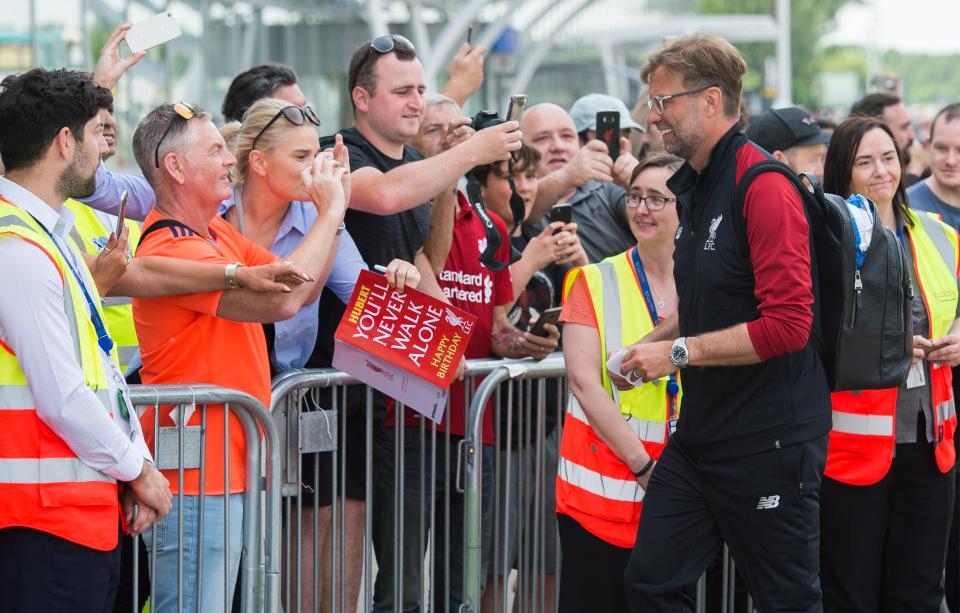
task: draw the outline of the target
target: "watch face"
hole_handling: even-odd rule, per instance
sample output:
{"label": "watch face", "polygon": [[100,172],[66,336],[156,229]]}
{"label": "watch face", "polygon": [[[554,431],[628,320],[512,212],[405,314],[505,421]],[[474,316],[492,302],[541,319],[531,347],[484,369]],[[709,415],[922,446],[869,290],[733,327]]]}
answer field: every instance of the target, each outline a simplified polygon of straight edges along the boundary
{"label": "watch face", "polygon": [[687,359],[687,352],[686,348],[680,345],[674,345],[671,350],[671,358],[672,362],[676,365],[682,365],[686,363]]}

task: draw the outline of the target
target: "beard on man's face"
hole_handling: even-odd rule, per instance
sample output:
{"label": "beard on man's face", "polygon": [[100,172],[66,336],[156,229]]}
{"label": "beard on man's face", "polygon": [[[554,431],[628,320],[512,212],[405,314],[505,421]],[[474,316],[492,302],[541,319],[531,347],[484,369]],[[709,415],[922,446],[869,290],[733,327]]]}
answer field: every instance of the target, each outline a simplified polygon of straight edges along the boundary
{"label": "beard on man's face", "polygon": [[96,175],[97,165],[88,170],[84,167],[88,166],[88,156],[78,147],[71,163],[57,179],[57,190],[65,198],[86,198],[92,196],[96,189]]}

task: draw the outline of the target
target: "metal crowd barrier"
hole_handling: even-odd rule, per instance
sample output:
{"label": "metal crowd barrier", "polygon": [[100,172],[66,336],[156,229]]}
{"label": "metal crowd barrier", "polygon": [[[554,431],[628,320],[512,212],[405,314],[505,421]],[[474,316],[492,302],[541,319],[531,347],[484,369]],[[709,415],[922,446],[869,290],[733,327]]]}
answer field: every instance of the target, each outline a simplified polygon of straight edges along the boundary
{"label": "metal crowd barrier", "polygon": [[[548,613],[555,610],[559,592],[559,536],[556,529],[553,498],[559,438],[568,390],[562,356],[556,354],[544,360],[470,360],[467,365],[463,410],[467,435],[462,439],[449,433],[451,406],[444,413],[444,431],[422,417],[386,423],[385,410],[373,391],[346,374],[332,369],[291,371],[274,378],[271,411],[281,439],[282,506],[281,605],[284,611],[419,611]],[[754,609],[735,588],[733,563],[726,551],[716,577],[713,613],[731,613]],[[484,409],[494,411],[495,445],[480,444]],[[707,612],[707,581],[698,582],[696,612]],[[483,473],[493,477],[492,499],[481,497]],[[352,493],[344,497],[340,488],[361,477],[365,485]],[[484,533],[487,537],[485,560],[481,554]],[[450,554],[461,541],[461,556]],[[321,464],[330,473],[320,480]]]}
{"label": "metal crowd barrier", "polygon": [[[459,613],[473,613],[493,611],[504,613],[515,611],[530,613],[551,613],[555,611],[559,594],[559,543],[555,568],[549,569],[538,563],[536,552],[541,551],[535,544],[532,564],[533,576],[541,579],[530,591],[519,585],[514,597],[518,605],[511,609],[506,592],[489,601],[482,584],[482,525],[483,507],[482,492],[483,464],[478,460],[479,442],[485,412],[491,398],[496,398],[495,410],[502,410],[503,385],[508,382],[537,384],[540,392],[533,402],[528,391],[523,392],[520,408],[533,408],[537,431],[535,451],[535,475],[540,475],[539,466],[543,460],[543,430],[545,413],[555,409],[545,406],[544,382],[554,378],[565,379],[566,368],[561,355],[555,354],[542,361],[504,361],[484,379],[474,396],[467,415],[468,435],[465,441],[466,453],[466,499],[464,523],[466,529],[464,601]],[[720,585],[716,590],[719,602],[712,608],[711,613],[719,607],[719,613],[755,612],[753,600],[737,582],[734,562],[725,544],[720,555]],[[545,485],[535,481],[532,485],[536,493],[532,503],[539,513],[533,523],[532,538],[542,544],[551,537],[558,539],[558,535],[545,534],[540,527],[546,513],[554,513],[554,508],[544,509],[541,502]],[[695,612],[704,613],[708,610],[708,580],[706,572],[697,582],[695,594]],[[562,431],[562,418],[568,391],[564,380],[556,399],[558,416],[556,427],[558,439]],[[556,580],[552,599],[548,598],[544,577],[553,570]],[[507,413],[512,412],[514,403],[513,387],[507,398]],[[495,506],[500,509],[499,486],[495,491]],[[556,474],[555,457],[551,473]],[[552,478],[546,486],[553,488]],[[504,543],[496,542],[495,549]]]}
{"label": "metal crowd barrier", "polygon": [[[230,441],[230,416],[236,416],[241,423],[247,443],[247,478],[243,498],[242,551],[237,583],[241,612],[263,611],[274,613],[279,612],[279,564],[280,448],[277,430],[262,403],[246,393],[207,385],[135,385],[130,387],[131,400],[140,416],[148,407],[154,408],[154,444],[152,450],[158,469],[177,469],[176,481],[180,486],[175,498],[180,509],[184,508],[183,482],[186,468],[198,468],[201,493],[206,479],[207,460],[205,451],[208,419],[208,405],[223,405],[224,439]],[[184,513],[180,512],[177,524],[177,611],[210,611],[203,603],[202,579],[204,564],[201,556],[197,561],[196,576],[184,576]],[[138,536],[129,541],[133,570],[130,596],[132,611],[139,613],[142,599],[139,582],[140,558]],[[166,428],[162,438],[159,417],[160,407],[172,405],[179,425]],[[204,508],[210,496],[198,495],[198,519],[195,536],[198,543],[202,541],[205,528]],[[224,568],[229,568],[227,540],[230,534],[230,504],[223,504]],[[230,585],[229,572],[224,572],[223,599],[228,610],[236,595]],[[150,561],[151,577],[157,565],[157,530],[152,532]],[[186,413],[192,409],[200,412],[201,426],[184,426]],[[196,601],[184,602],[184,586],[195,581]],[[156,611],[156,585],[151,583],[148,611]],[[228,442],[225,446],[224,486],[229,482]]]}

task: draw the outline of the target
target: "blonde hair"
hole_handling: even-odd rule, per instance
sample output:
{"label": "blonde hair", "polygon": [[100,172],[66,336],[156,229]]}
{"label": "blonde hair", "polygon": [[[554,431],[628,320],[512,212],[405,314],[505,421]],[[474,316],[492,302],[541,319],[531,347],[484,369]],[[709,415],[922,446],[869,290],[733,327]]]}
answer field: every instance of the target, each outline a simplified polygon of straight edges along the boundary
{"label": "blonde hair", "polygon": [[231,171],[233,183],[239,183],[245,181],[248,175],[249,163],[249,157],[255,138],[260,151],[266,151],[283,140],[285,131],[291,129],[299,127],[282,118],[276,119],[265,132],[257,138],[263,128],[275,118],[284,108],[292,106],[290,102],[274,98],[263,98],[254,103],[244,114],[242,123],[238,124],[239,128],[232,140],[231,150],[238,162]]}
{"label": "blonde hair", "polygon": [[236,141],[240,133],[241,123],[237,121],[232,121],[219,128],[219,131],[225,142],[228,149],[233,153],[235,149]]}

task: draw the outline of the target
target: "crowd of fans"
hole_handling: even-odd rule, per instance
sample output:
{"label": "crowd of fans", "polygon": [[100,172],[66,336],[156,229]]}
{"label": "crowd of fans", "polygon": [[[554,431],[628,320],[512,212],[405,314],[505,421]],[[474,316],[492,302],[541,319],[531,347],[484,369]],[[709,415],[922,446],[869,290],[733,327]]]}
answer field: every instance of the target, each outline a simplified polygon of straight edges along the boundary
{"label": "crowd of fans", "polygon": [[[111,90],[144,54],[119,55],[127,23],[110,36],[92,73],[34,68],[0,83],[0,287],[0,563],[0,591],[13,611],[59,610],[65,597],[81,611],[129,610],[131,594],[116,578],[131,575],[131,539],[118,539],[118,523],[156,563],[141,583],[152,582],[157,611],[176,610],[178,601],[224,612],[240,566],[247,447],[236,415],[225,425],[223,405],[206,408],[205,470],[157,470],[150,450],[202,416],[161,407],[133,416],[126,383],[203,383],[241,390],[270,406],[270,377],[293,369],[331,367],[336,329],[361,270],[380,268],[397,291],[415,287],[479,317],[465,357],[543,358],[562,347],[558,325],[533,326],[542,314],[560,305],[570,392],[563,426],[546,417],[542,477],[550,483],[544,534],[559,534],[560,552],[548,538],[543,563],[547,611],[689,610],[695,582],[726,540],[761,611],[938,611],[956,486],[951,368],[960,362],[956,231],[960,226],[960,103],[941,109],[930,126],[928,169],[908,157],[917,137],[905,105],[893,94],[868,94],[838,126],[795,106],[748,118],[739,113],[744,61],[727,41],[704,34],[674,39],[654,53],[642,74],[649,95],[632,115],[620,99],[597,93],[582,97],[569,109],[537,100],[516,120],[472,121],[461,108],[482,83],[483,48],[461,47],[443,92],[427,92],[415,46],[400,35],[381,36],[358,45],[347,71],[354,123],[326,137],[289,66],[261,65],[235,76],[220,110],[228,123],[218,127],[209,112],[186,102],[161,104],[141,119],[131,139],[140,174],[112,172],[103,164],[118,148]],[[811,338],[813,294],[807,223],[799,197],[782,177],[760,176],[736,211],[731,192],[748,166],[769,156],[818,179],[834,194],[868,196],[913,263],[916,374],[887,395],[829,394]],[[434,560],[435,603],[453,612],[463,603],[463,533],[444,524],[463,515],[463,496],[453,489],[458,443],[466,436],[464,383],[452,385],[448,417],[435,428],[450,435],[449,445],[424,435],[419,418],[397,412],[391,399],[375,394],[373,546],[379,564],[372,598],[374,611],[419,610],[426,566],[418,541],[423,504],[436,507]],[[358,602],[364,546],[366,447],[362,392],[356,387],[337,416],[348,436],[343,480],[326,455],[303,467],[302,509],[286,528],[320,544],[318,564],[342,572],[342,602]],[[515,448],[499,446],[494,410],[485,412],[481,443],[484,610],[492,609],[519,554],[516,534],[495,534],[492,500],[510,498],[511,525],[535,503],[520,492],[494,494],[494,462],[523,470]],[[341,578],[313,586],[313,552],[303,550],[303,611],[331,602]],[[839,430],[838,413],[872,415],[889,406],[892,425],[861,433]],[[619,156],[597,137],[597,112],[620,112]],[[335,565],[330,548],[334,481],[345,524]],[[501,244],[493,253],[478,203],[490,214]],[[949,605],[957,611],[956,568],[945,573]],[[493,540],[510,545],[499,573],[492,562]],[[885,436],[874,448],[850,435]],[[396,421],[408,425],[404,441],[397,441]],[[430,481],[426,457],[440,467]],[[622,366],[606,365],[621,348]]]}

